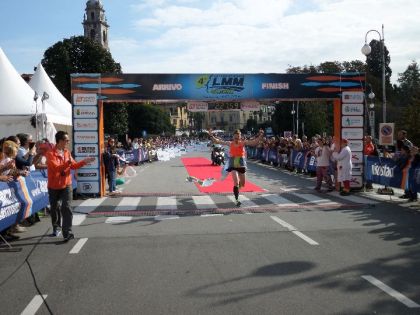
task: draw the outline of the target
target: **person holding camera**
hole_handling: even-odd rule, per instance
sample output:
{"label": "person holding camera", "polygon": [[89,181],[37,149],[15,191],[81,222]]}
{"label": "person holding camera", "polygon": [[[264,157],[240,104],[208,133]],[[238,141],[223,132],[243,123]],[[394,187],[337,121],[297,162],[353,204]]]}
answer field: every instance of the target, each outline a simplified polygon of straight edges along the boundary
{"label": "person holding camera", "polygon": [[[51,211],[51,217],[53,229],[53,236],[57,236],[61,233],[59,232],[61,218],[62,216],[62,233],[65,241],[75,238],[71,230],[72,226],[72,218],[73,218],[71,206],[72,196],[72,179],[71,170],[77,169],[82,167],[89,163],[94,161],[95,157],[88,157],[78,162],[73,159],[69,150],[68,149],[70,139],[66,131],[58,131],[55,136],[56,142],[56,147],[47,152],[48,188]],[[61,206],[59,209],[59,204],[61,201]]]}
{"label": "person holding camera", "polygon": [[18,153],[16,157],[16,165],[17,169],[30,171],[33,164],[33,161],[36,154],[36,147],[34,141],[33,143],[32,135],[24,133],[18,133],[17,136],[20,142],[20,147],[18,151]]}

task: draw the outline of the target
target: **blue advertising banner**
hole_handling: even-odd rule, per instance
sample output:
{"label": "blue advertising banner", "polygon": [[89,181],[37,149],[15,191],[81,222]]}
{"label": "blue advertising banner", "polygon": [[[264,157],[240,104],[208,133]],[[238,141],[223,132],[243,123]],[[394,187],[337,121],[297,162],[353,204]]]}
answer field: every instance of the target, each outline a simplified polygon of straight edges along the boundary
{"label": "blue advertising banner", "polygon": [[301,169],[305,168],[304,167],[306,151],[299,151],[293,150],[292,157],[293,164],[296,168]]}
{"label": "blue advertising banner", "polygon": [[12,225],[21,221],[49,205],[47,182],[47,176],[45,172],[35,171],[26,177],[20,177],[15,181],[8,183],[0,182],[0,231],[4,230]]}
{"label": "blue advertising banner", "polygon": [[391,159],[374,157],[366,156],[365,179],[368,181],[386,186],[398,188],[404,188],[405,184],[403,180],[403,171],[396,165],[395,161]]}

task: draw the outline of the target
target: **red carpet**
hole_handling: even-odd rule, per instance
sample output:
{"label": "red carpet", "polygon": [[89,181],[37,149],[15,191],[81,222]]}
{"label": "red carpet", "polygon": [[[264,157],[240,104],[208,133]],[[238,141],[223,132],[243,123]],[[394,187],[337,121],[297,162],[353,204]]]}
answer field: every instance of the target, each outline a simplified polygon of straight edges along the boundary
{"label": "red carpet", "polygon": [[[195,184],[201,193],[225,193],[232,192],[233,188],[233,181],[230,173],[227,178],[223,181],[219,181],[221,174],[221,166],[212,166],[210,160],[205,158],[182,158],[182,162],[186,168],[189,175],[199,178],[199,179],[214,178],[218,180],[212,185],[208,187],[203,187],[196,183]],[[240,192],[263,192],[264,190],[258,186],[252,183],[248,180],[246,180],[246,185],[242,188],[241,188]]]}

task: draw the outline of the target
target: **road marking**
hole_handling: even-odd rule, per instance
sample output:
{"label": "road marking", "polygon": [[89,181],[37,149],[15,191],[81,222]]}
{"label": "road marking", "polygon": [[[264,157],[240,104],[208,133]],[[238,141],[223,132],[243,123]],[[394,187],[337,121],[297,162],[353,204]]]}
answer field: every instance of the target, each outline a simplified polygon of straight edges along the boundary
{"label": "road marking", "polygon": [[87,213],[89,213],[96,209],[106,198],[104,197],[102,198],[94,198],[88,199],[79,204],[74,210],[74,212]]}
{"label": "road marking", "polygon": [[366,204],[377,204],[380,202],[378,201],[366,198],[364,198],[352,195],[348,196],[342,196],[336,191],[333,192],[329,194],[338,197],[342,199],[348,200],[355,203]]}
{"label": "road marking", "polygon": [[81,238],[74,246],[69,253],[72,254],[78,254],[83,246],[84,246],[88,239],[89,238]]}
{"label": "road marking", "polygon": [[157,204],[156,209],[159,210],[176,210],[177,208],[177,201],[175,196],[172,196],[168,197],[158,197],[157,200]]}
{"label": "road marking", "polygon": [[108,217],[105,222],[106,223],[112,224],[123,223],[128,222],[132,220],[132,217],[130,216],[118,216],[114,217]]}
{"label": "road marking", "polygon": [[49,295],[35,295],[35,296],[21,314],[22,315],[31,315],[36,314],[36,313],[47,297]]}
{"label": "road marking", "polygon": [[278,195],[272,194],[262,194],[261,196],[269,201],[274,204],[275,204],[280,207],[283,206],[296,206],[297,204],[292,202],[289,200],[285,198]]}
{"label": "road marking", "polygon": [[136,210],[137,207],[141,200],[141,197],[125,197],[121,199],[121,200],[115,208],[114,210],[117,211],[125,211]]}
{"label": "road marking", "polygon": [[213,209],[217,208],[216,204],[214,202],[210,196],[209,196],[203,195],[205,196],[192,196],[193,201],[198,209]]}
{"label": "road marking", "polygon": [[[250,208],[260,207],[257,204],[252,201],[247,197],[243,195],[241,195],[239,196],[239,200],[241,203],[241,207]],[[235,197],[230,195],[231,196],[227,196],[229,200],[230,200],[234,203],[236,203],[236,201]]]}
{"label": "road marking", "polygon": [[74,214],[73,217],[72,225],[75,226],[80,226],[82,222],[83,223],[87,216],[85,215],[87,214]]}
{"label": "road marking", "polygon": [[395,290],[390,287],[374,277],[369,275],[363,275],[361,277],[377,287],[392,297],[396,299],[405,305],[410,308],[420,308],[420,305],[416,303],[402,294]]}
{"label": "road marking", "polygon": [[158,215],[154,217],[154,220],[158,221],[169,220],[179,219],[180,217],[176,215]]}
{"label": "road marking", "polygon": [[[336,202],[333,202],[333,201],[329,199],[321,198],[319,196],[312,194],[297,194],[297,196],[305,200],[310,203],[320,204],[329,205],[340,205]],[[305,201],[304,203],[306,203]]]}
{"label": "road marking", "polygon": [[203,214],[199,216],[203,217],[215,217],[224,216],[224,214]]}
{"label": "road marking", "polygon": [[275,216],[270,216],[273,220],[281,225],[286,228],[294,234],[302,239],[311,245],[319,245],[319,243],[318,243],[312,239],[296,229],[295,227],[288,223]]}

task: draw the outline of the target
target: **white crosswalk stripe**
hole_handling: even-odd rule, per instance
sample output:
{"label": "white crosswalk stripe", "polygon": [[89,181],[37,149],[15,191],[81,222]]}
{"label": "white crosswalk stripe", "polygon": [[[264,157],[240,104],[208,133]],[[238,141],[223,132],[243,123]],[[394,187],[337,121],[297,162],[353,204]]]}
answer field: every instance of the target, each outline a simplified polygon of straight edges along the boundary
{"label": "white crosswalk stripe", "polygon": [[276,194],[263,194],[261,196],[269,201],[274,204],[280,207],[288,207],[296,205],[296,203],[292,202],[289,200],[283,197]]}
{"label": "white crosswalk stripe", "polygon": [[156,209],[159,210],[176,210],[177,208],[177,201],[176,196],[172,196],[168,197],[159,197],[157,198],[157,202]]}
{"label": "white crosswalk stripe", "polygon": [[125,211],[136,210],[136,208],[140,202],[141,201],[141,197],[125,197],[123,198],[122,198],[118,205],[115,207],[115,211]]}
{"label": "white crosswalk stripe", "polygon": [[[243,195],[239,195],[239,200],[241,203],[241,207],[251,208],[258,207],[259,207],[257,204],[252,201],[247,197]],[[236,203],[235,197],[233,196],[228,196],[226,197],[234,203]]]}
{"label": "white crosswalk stripe", "polygon": [[110,217],[106,219],[105,223],[111,224],[115,224],[129,222],[133,219],[132,218],[131,216],[119,216],[115,217]]}
{"label": "white crosswalk stripe", "polygon": [[102,197],[104,198],[94,198],[85,200],[76,207],[75,206],[74,212],[83,213],[89,213],[96,209],[100,204],[106,200],[106,197]]}
{"label": "white crosswalk stripe", "polygon": [[322,197],[312,194],[299,194],[298,197],[303,199],[307,201],[309,203],[319,204],[326,205],[339,205],[339,203],[331,201],[330,199],[320,198]]}
{"label": "white crosswalk stripe", "polygon": [[199,209],[213,209],[217,208],[217,206],[211,197],[206,195],[202,195],[204,196],[192,196],[192,199],[198,210]]}
{"label": "white crosswalk stripe", "polygon": [[73,216],[72,225],[75,226],[79,226],[83,223],[87,216],[86,214],[74,214]]}
{"label": "white crosswalk stripe", "polygon": [[346,196],[344,197],[339,194],[339,192],[335,191],[330,194],[333,196],[334,196],[338,197],[347,201],[350,201],[355,203],[366,204],[377,204],[380,202],[366,198],[360,197],[353,195]]}

